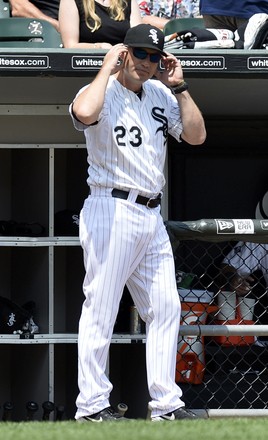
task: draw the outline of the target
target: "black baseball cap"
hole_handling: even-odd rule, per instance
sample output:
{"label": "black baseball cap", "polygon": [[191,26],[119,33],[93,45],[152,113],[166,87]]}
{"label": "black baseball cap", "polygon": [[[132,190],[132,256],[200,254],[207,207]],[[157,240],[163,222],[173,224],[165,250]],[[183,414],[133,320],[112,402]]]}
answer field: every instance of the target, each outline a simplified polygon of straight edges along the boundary
{"label": "black baseball cap", "polygon": [[124,44],[131,47],[136,47],[152,49],[160,53],[166,57],[166,53],[163,51],[164,43],[164,33],[158,28],[149,24],[140,24],[133,27],[128,30],[124,40]]}

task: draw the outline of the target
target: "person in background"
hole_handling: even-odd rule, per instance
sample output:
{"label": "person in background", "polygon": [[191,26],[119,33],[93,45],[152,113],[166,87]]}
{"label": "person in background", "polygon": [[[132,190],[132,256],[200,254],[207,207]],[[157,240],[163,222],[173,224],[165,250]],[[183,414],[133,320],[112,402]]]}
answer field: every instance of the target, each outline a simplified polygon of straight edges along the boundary
{"label": "person in background", "polygon": [[251,276],[255,271],[260,270],[262,273],[267,286],[268,288],[268,244],[262,244],[250,242],[241,242],[240,240],[222,261],[221,272],[225,283],[240,296],[246,296],[251,290],[255,279]]}
{"label": "person in background", "polygon": [[[110,343],[121,297],[126,284],[139,313],[146,324],[146,351],[147,381],[151,399],[149,403],[150,419],[155,422],[199,418],[185,407],[180,387],[175,383],[175,372],[180,316],[180,302],[177,289],[173,254],[170,241],[161,214],[160,204],[165,179],[163,173],[169,133],[178,141],[182,139],[191,145],[200,145],[206,140],[206,130],[202,114],[189,93],[179,60],[172,54],[164,52],[164,33],[156,27],[143,23],[129,29],[123,43],[114,45],[105,55],[101,69],[91,83],[80,89],[69,109],[75,128],[84,132],[88,155],[88,176],[89,194],[80,213],[79,232],[86,272],[83,287],[85,297],[79,322],[78,353],[79,358],[78,375],[79,392],[75,418],[80,422],[122,421],[127,420],[110,406],[110,394],[112,386],[105,372]],[[161,59],[164,70],[157,70]]]}
{"label": "person in background", "polygon": [[200,0],[200,12],[203,17],[205,26],[206,28],[223,29],[228,29],[234,32],[241,26],[247,23],[250,17],[259,13],[268,13],[268,0],[204,0]]}
{"label": "person in background", "polygon": [[11,17],[21,17],[37,19],[41,20],[45,20],[51,23],[56,29],[59,33],[59,20],[58,22],[59,4],[60,0],[9,0],[10,5],[11,9]]}
{"label": "person in background", "polygon": [[[233,248],[224,258],[221,265],[220,270],[221,289],[235,292],[238,297],[254,298],[256,301],[255,312],[256,318],[259,324],[268,324],[267,307],[268,272],[268,244],[264,244],[251,242],[245,242],[239,241]],[[256,345],[268,345],[267,336],[258,336]]]}
{"label": "person in background", "polygon": [[138,0],[139,5],[141,13],[143,23],[147,23],[157,27],[163,29],[165,25],[170,19],[179,18],[197,17],[200,16],[199,7],[199,0],[167,0],[163,1],[157,0]]}
{"label": "person in background", "polygon": [[59,13],[60,29],[64,48],[90,48],[107,49],[116,44],[123,42],[127,30],[131,27],[141,23],[141,16],[139,10],[138,4],[136,0],[61,0]]}

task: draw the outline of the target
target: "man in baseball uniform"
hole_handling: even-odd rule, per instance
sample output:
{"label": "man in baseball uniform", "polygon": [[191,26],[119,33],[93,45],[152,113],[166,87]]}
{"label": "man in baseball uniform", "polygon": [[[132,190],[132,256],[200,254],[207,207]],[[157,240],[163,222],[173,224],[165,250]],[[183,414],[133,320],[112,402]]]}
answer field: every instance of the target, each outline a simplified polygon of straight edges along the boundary
{"label": "man in baseball uniform", "polygon": [[223,260],[221,270],[226,282],[228,282],[230,288],[234,290],[239,296],[243,296],[248,295],[252,288],[255,281],[251,274],[257,270],[261,270],[267,286],[268,286],[268,245],[250,242],[243,242],[239,241]]}
{"label": "man in baseball uniform", "polygon": [[[202,115],[188,92],[179,61],[172,55],[163,52],[164,36],[159,29],[148,24],[140,24],[127,31],[124,43],[113,46],[105,55],[101,69],[91,83],[80,90],[70,108],[75,128],[84,131],[87,146],[89,167],[88,174],[89,195],[85,201],[80,216],[80,239],[83,250],[86,273],[83,285],[85,298],[79,324],[78,351],[79,360],[78,383],[80,392],[77,399],[77,411],[75,417],[78,421],[99,422],[105,420],[127,420],[110,406],[109,398],[112,386],[105,372],[110,343],[123,289],[126,284],[140,315],[146,324],[146,353],[148,386],[151,399],[149,405],[152,420],[172,420],[196,417],[184,407],[181,389],[175,384],[175,367],[180,315],[180,303],[176,285],[173,255],[169,239],[160,212],[162,189],[165,183],[163,172],[167,145],[168,132],[178,140],[183,139],[190,144],[199,145],[205,141],[206,132]],[[161,59],[164,70],[156,70]]]}
{"label": "man in baseball uniform", "polygon": [[[267,288],[268,286],[268,244],[263,244],[251,242],[245,242],[239,241],[225,257],[222,262],[221,267],[221,289],[234,292],[238,298],[241,297],[238,303],[242,302],[244,297],[252,302],[251,310],[252,314],[255,306],[256,292],[254,289],[260,280],[256,276],[255,272],[261,272]],[[257,318],[260,324],[267,324],[267,301],[264,291],[264,295],[261,294],[258,300],[259,312],[259,317]],[[257,336],[255,343],[256,345],[267,346],[267,336]],[[227,305],[233,302],[227,300]]]}

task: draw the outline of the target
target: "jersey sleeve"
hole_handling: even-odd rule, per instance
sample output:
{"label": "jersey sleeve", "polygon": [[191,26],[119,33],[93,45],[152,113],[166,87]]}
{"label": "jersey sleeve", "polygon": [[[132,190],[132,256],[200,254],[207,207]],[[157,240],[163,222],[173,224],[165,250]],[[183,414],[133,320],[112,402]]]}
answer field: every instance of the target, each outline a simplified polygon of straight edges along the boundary
{"label": "jersey sleeve", "polygon": [[257,243],[245,242],[238,242],[235,246],[224,259],[223,263],[228,265],[234,267],[240,275],[248,275],[261,268],[261,260],[264,255],[264,251],[265,251],[263,246]]}
{"label": "jersey sleeve", "polygon": [[88,126],[83,123],[76,118],[73,112],[73,104],[77,96],[79,96],[80,93],[88,87],[88,85],[82,87],[76,95],[73,101],[69,106],[69,113],[72,119],[73,123],[73,124],[76,130],[80,131],[84,131]]}
{"label": "jersey sleeve", "polygon": [[178,142],[181,142],[181,135],[183,128],[183,124],[182,124],[180,108],[177,100],[171,91],[167,88],[167,92],[169,105],[169,117],[168,130],[169,134],[173,136]]}
{"label": "jersey sleeve", "polygon": [[80,131],[84,131],[88,126],[84,124],[80,121],[77,119],[73,113],[72,109],[73,105],[73,102],[72,102],[69,107],[69,112],[73,122],[73,124],[76,130]]}

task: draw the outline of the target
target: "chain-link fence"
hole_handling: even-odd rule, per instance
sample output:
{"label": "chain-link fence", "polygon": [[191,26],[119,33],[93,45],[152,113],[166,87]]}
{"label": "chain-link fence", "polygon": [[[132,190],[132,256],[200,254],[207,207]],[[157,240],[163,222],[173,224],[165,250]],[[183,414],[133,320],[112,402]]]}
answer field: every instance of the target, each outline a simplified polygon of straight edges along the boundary
{"label": "chain-link fence", "polygon": [[201,220],[194,222],[165,222],[173,245],[176,268],[178,290],[182,304],[182,315],[177,357],[176,381],[182,389],[186,405],[193,409],[205,409],[207,414],[220,416],[238,414],[255,415],[268,415],[268,394],[266,389],[268,382],[268,302],[267,298],[268,280],[268,228],[268,220],[244,220],[217,219],[215,220]]}

